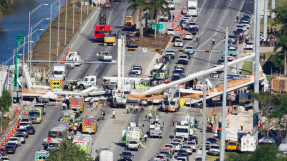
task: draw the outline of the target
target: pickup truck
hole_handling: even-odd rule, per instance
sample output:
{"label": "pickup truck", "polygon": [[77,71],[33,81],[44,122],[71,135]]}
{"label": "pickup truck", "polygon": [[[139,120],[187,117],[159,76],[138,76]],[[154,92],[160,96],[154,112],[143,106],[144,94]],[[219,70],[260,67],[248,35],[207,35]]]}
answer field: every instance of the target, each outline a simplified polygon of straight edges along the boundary
{"label": "pickup truck", "polygon": [[137,140],[132,140],[128,141],[128,142],[127,146],[129,150],[136,150],[137,151],[139,147],[138,144]]}
{"label": "pickup truck", "polygon": [[100,52],[98,58],[99,61],[111,61],[112,59],[112,57],[110,53],[108,52]]}
{"label": "pickup truck", "polygon": [[188,59],[189,61],[188,56],[187,54],[181,54],[178,58],[177,64],[181,64],[186,65],[188,64]]}
{"label": "pickup truck", "polygon": [[133,65],[131,69],[131,72],[134,72],[138,74],[136,75],[141,75],[142,73],[142,67],[139,65]]}

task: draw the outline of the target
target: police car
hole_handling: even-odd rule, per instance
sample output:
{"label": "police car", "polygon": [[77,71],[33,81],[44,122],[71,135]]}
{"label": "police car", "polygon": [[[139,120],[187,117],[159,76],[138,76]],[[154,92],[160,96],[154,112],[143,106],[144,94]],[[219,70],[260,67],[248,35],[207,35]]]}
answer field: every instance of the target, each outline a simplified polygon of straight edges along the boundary
{"label": "police car", "polygon": [[131,71],[132,72],[138,73],[137,74],[137,75],[141,75],[142,73],[142,67],[139,65],[133,65]]}
{"label": "police car", "polygon": [[183,47],[183,41],[180,39],[176,39],[174,45],[176,47]]}
{"label": "police car", "polygon": [[185,33],[184,39],[187,40],[192,40],[193,38],[191,33],[187,32],[188,33]]}

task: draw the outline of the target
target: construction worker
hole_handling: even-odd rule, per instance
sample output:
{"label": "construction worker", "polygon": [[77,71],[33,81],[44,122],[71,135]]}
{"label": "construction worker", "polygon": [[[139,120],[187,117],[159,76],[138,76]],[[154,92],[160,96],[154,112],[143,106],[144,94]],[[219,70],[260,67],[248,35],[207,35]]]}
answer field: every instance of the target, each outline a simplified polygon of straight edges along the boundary
{"label": "construction worker", "polygon": [[213,36],[212,40],[212,44],[215,45],[215,40]]}
{"label": "construction worker", "polygon": [[133,114],[137,113],[136,112],[136,105],[134,105],[133,110]]}
{"label": "construction worker", "polygon": [[210,122],[210,118],[208,116],[207,121],[208,124]]}
{"label": "construction worker", "polygon": [[103,120],[104,120],[104,112],[103,110],[101,115]]}
{"label": "construction worker", "polygon": [[243,125],[244,125],[242,121],[240,125],[241,127],[241,131],[243,131]]}
{"label": "construction worker", "polygon": [[196,42],[198,42],[198,35],[196,33]]}
{"label": "construction worker", "polygon": [[145,133],[144,137],[145,143],[147,140],[147,133]]}
{"label": "construction worker", "polygon": [[129,114],[129,106],[126,106],[127,114]]}
{"label": "construction worker", "polygon": [[176,118],[173,118],[172,122],[173,124],[173,128],[176,120],[174,119]]}
{"label": "construction worker", "polygon": [[146,113],[146,120],[148,120],[148,116],[149,116],[147,112]]}
{"label": "construction worker", "polygon": [[152,114],[153,113],[149,112],[149,121],[152,117]]}
{"label": "construction worker", "polygon": [[111,118],[115,119],[115,114],[116,114],[114,110],[113,111],[112,113],[113,117]]}
{"label": "construction worker", "polygon": [[202,116],[203,109],[201,107],[200,112],[200,116]]}

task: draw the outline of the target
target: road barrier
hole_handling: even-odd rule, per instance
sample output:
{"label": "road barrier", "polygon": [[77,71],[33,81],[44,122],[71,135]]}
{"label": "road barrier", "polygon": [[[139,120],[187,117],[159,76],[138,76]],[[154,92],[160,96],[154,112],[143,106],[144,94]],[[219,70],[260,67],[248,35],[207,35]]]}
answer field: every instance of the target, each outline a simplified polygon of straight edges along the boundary
{"label": "road barrier", "polygon": [[[6,129],[0,138],[1,145],[0,147],[3,146],[7,145],[6,144],[5,142],[8,142],[9,138],[13,136],[13,132],[14,134],[16,132],[17,128],[16,127],[19,125],[20,119],[19,120],[20,115],[16,115],[15,116],[13,119],[9,124],[8,128],[6,128]],[[36,103],[36,98],[34,98],[34,100],[32,102],[31,107],[35,105],[34,104]],[[25,108],[21,108],[19,111],[20,114],[21,114],[24,109]],[[9,114],[8,117],[10,116],[12,118]],[[13,128],[14,126],[15,128]],[[12,131],[16,131],[14,132]]]}
{"label": "road barrier", "polygon": [[[59,62],[62,59],[67,52],[69,48],[71,48],[72,45],[79,35],[83,29],[84,29],[91,18],[92,17],[93,17],[96,12],[97,11],[101,8],[100,7],[96,7],[86,19],[78,30],[73,37],[69,42],[66,47],[61,53],[57,59]],[[53,68],[54,64],[53,65],[46,73],[46,76],[48,76],[51,72]]]}

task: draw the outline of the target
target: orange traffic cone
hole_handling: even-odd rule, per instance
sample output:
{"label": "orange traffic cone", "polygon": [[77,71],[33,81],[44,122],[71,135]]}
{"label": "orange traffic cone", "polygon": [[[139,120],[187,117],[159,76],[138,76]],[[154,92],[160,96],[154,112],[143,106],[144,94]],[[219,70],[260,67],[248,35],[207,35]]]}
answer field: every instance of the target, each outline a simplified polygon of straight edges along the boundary
{"label": "orange traffic cone", "polygon": [[178,31],[178,27],[176,27],[176,31]]}
{"label": "orange traffic cone", "polygon": [[184,4],[184,9],[186,9],[186,4]]}

